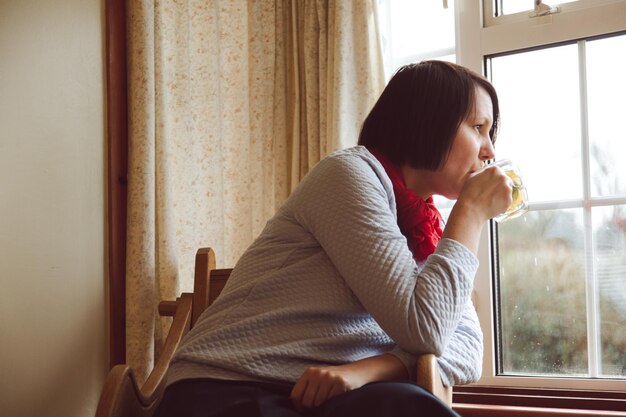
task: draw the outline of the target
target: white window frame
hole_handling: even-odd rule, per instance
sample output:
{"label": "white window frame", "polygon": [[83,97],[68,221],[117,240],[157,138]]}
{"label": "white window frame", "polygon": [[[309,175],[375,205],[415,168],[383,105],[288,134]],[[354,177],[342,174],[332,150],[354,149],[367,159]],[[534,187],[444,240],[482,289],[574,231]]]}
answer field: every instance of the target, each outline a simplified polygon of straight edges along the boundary
{"label": "white window frame", "polygon": [[[520,50],[618,32],[626,31],[626,0],[580,0],[576,2],[560,5],[558,13],[535,17],[530,17],[528,12],[518,13],[493,18],[493,0],[455,0],[456,50],[457,62],[480,73],[484,73],[484,57],[506,52]],[[556,377],[530,377],[500,376],[496,375],[496,350],[492,272],[490,225],[483,229],[478,257],[480,265],[476,278],[473,297],[480,320],[485,340],[483,375],[478,385],[572,389],[586,389],[618,391],[626,391],[626,380]],[[553,3],[545,1],[552,6],[557,6],[557,0]]]}

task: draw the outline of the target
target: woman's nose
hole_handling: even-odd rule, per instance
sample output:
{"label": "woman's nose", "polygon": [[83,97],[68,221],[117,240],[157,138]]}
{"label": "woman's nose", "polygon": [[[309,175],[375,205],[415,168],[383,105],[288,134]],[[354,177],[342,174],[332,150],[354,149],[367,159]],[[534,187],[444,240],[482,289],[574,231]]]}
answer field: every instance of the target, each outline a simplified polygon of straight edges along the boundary
{"label": "woman's nose", "polygon": [[479,156],[482,161],[486,161],[495,158],[495,150],[492,142],[490,138],[488,136],[487,139],[483,142],[483,146],[481,147],[480,154]]}

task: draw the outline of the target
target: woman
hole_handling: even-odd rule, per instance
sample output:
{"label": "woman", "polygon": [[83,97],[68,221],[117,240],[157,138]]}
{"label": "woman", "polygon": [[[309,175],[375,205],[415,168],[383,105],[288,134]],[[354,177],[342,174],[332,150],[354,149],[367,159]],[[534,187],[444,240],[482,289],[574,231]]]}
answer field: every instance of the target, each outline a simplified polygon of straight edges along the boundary
{"label": "woman", "polygon": [[[364,123],[358,146],[326,156],[304,179],[237,263],[221,296],[200,318],[183,342],[170,367],[167,388],[157,416],[295,416],[302,415],[325,416],[456,416],[454,412],[413,383],[416,353],[436,353],[445,385],[473,382],[481,376],[482,336],[470,295],[478,263],[476,256],[480,232],[486,220],[506,210],[511,201],[511,187],[500,168],[484,166],[492,157],[499,116],[497,96],[492,86],[483,77],[457,65],[434,60],[403,67],[394,75]],[[431,201],[434,194],[457,200],[443,232],[440,215]]]}

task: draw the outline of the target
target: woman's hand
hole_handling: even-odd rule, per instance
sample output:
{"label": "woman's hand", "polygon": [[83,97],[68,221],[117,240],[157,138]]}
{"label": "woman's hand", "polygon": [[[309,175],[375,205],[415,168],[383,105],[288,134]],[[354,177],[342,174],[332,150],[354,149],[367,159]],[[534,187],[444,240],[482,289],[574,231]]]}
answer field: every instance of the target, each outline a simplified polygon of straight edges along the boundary
{"label": "woman's hand", "polygon": [[442,237],[453,239],[461,243],[476,254],[481,231],[484,224],[487,220],[506,211],[512,202],[512,186],[511,181],[506,175],[503,170],[495,166],[488,166],[473,174],[465,183],[458,198],[450,214]]}
{"label": "woman's hand", "polygon": [[321,405],[326,401],[342,393],[359,388],[368,383],[376,381],[403,380],[408,379],[408,371],[402,362],[395,356],[391,354],[382,354],[343,365],[308,368],[297,381],[291,393],[291,399],[299,412],[306,408],[316,407]]}
{"label": "woman's hand", "polygon": [[474,173],[465,183],[457,201],[458,203],[471,209],[483,222],[495,216],[504,212],[509,207],[512,202],[512,182],[501,168],[494,166],[487,166],[482,169]]}
{"label": "woman's hand", "polygon": [[297,409],[301,411],[306,408],[316,407],[319,406],[329,399],[347,391],[361,387],[364,383],[359,377],[358,372],[354,372],[349,369],[350,365],[333,366],[314,368],[308,368],[297,381],[291,393],[291,399]]}

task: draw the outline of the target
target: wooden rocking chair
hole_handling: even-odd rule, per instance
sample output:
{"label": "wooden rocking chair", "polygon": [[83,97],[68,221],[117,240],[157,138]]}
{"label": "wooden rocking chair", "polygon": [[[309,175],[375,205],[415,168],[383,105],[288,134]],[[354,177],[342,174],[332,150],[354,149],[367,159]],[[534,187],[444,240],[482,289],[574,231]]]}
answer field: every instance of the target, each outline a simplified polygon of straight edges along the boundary
{"label": "wooden rocking chair", "polygon": [[[197,251],[195,262],[194,293],[184,293],[175,301],[162,301],[158,308],[160,315],[174,317],[162,351],[145,383],[140,387],[131,368],[125,364],[116,365],[110,370],[104,385],[96,412],[96,417],[152,417],[159,403],[165,389],[165,376],[171,359],[183,337],[193,326],[200,315],[218,296],[224,287],[232,269],[215,269],[215,253],[209,248],[202,248]],[[417,384],[431,392],[448,405],[452,405],[452,388],[443,386],[435,356],[431,354],[418,356],[417,365]]]}

